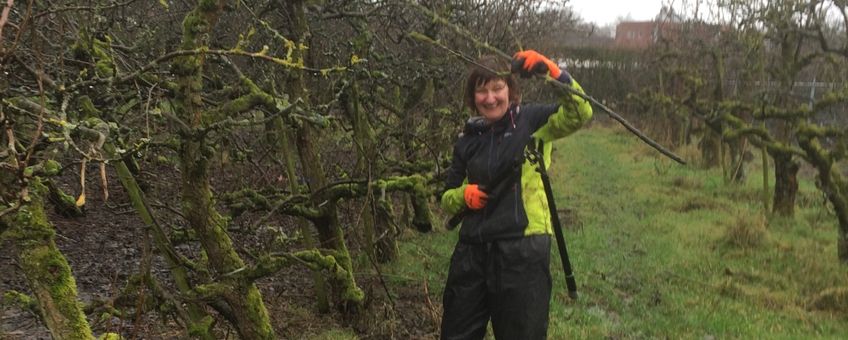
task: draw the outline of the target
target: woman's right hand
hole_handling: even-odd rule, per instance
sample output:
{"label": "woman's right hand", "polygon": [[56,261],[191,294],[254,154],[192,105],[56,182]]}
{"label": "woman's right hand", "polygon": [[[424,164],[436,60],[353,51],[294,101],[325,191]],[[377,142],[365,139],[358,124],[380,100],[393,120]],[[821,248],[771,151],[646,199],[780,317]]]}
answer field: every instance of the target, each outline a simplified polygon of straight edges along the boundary
{"label": "woman's right hand", "polygon": [[521,74],[522,77],[530,77],[535,73],[548,75],[552,78],[570,85],[571,79],[567,72],[563,72],[557,64],[545,56],[534,50],[525,50],[515,53],[512,60],[512,72]]}

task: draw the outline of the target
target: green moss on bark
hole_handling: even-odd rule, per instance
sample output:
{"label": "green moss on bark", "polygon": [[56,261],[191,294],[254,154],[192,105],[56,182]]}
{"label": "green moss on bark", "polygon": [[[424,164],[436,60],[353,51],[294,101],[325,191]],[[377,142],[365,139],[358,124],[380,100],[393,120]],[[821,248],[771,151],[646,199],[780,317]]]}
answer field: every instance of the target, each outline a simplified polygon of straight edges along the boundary
{"label": "green moss on bark", "polygon": [[95,74],[99,77],[110,77],[115,75],[115,67],[114,60],[110,53],[111,49],[108,35],[105,40],[96,38],[84,28],[79,33],[79,37],[71,47],[71,51],[77,59],[89,61],[94,63],[94,68]]}
{"label": "green moss on bark", "polygon": [[413,226],[420,232],[430,232],[433,228],[433,218],[427,198],[428,196],[416,191],[416,192],[412,197],[413,217],[412,222]]}
{"label": "green moss on bark", "polygon": [[54,210],[59,214],[66,217],[80,217],[84,215],[81,209],[76,204],[76,198],[65,193],[51,182],[46,183],[49,188],[48,198],[55,208]]}
{"label": "green moss on bark", "polygon": [[189,336],[197,338],[211,338],[209,331],[214,323],[214,319],[210,316],[207,315],[200,320],[188,326],[188,332]]}
{"label": "green moss on bark", "polygon": [[252,324],[259,326],[255,331],[260,335],[262,339],[275,339],[274,331],[267,311],[258,288],[255,285],[251,284],[245,288],[247,307],[248,317],[251,321]]}
{"label": "green moss on bark", "polygon": [[30,184],[31,200],[22,206],[15,214],[5,217],[3,223],[13,227],[7,236],[14,242],[21,267],[42,313],[42,317],[54,339],[93,339],[93,335],[77,298],[76,284],[67,261],[55,244],[53,239],[55,234],[44,213],[43,198],[46,188],[36,177]]}
{"label": "green moss on bark", "polygon": [[337,282],[342,283],[340,295],[341,300],[348,304],[361,305],[364,299],[364,293],[358,286],[355,281],[351,268],[351,260],[348,252],[345,248],[344,251],[333,251],[331,256],[324,255],[316,250],[298,253],[298,257],[317,266],[328,271],[332,278]]}
{"label": "green moss on bark", "polygon": [[28,311],[37,315],[41,314],[38,304],[37,300],[30,296],[26,294],[13,290],[9,290],[3,294],[3,305],[10,306],[15,306],[23,310]]}
{"label": "green moss on bark", "polygon": [[95,107],[90,97],[86,96],[80,96],[77,100],[77,106],[79,110],[80,114],[78,117],[68,117],[75,120],[84,120],[93,117],[101,117],[101,111]]}

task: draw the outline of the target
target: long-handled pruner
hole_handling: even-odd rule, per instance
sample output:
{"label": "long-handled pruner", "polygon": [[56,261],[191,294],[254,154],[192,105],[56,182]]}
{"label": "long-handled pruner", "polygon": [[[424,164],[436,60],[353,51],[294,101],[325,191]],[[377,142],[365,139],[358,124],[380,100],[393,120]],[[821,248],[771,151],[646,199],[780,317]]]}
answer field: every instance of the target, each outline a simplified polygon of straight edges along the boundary
{"label": "long-handled pruner", "polygon": [[538,140],[538,146],[534,147],[533,143],[526,148],[525,152],[525,156],[528,161],[536,165],[536,171],[540,174],[547,199],[549,211],[551,216],[552,228],[554,232],[566,281],[569,297],[576,300],[578,296],[576,283],[565,241],[555,202],[551,183],[545,165],[543,155],[543,140]]}

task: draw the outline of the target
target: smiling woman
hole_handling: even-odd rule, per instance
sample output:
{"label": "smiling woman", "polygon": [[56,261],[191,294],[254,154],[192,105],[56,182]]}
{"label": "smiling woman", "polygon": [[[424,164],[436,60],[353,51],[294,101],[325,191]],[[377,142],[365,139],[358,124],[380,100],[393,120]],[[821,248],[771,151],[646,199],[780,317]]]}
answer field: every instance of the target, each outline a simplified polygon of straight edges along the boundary
{"label": "smiling woman", "polygon": [[[452,257],[443,299],[442,339],[482,339],[490,319],[496,339],[543,339],[547,337],[549,303],[551,295],[550,252],[551,218],[541,178],[534,165],[524,156],[528,146],[542,145],[546,158],[550,159],[552,141],[574,132],[592,117],[592,109],[588,102],[579,96],[565,92],[557,105],[521,105],[518,87],[510,71],[528,75],[532,73],[542,73],[568,86],[576,93],[583,93],[582,88],[549,59],[531,49],[516,54],[511,64],[489,55],[475,62],[467,79],[464,97],[466,106],[478,115],[469,120],[455,147],[441,203],[444,210],[462,220],[459,238]],[[538,166],[549,166],[549,161]]]}

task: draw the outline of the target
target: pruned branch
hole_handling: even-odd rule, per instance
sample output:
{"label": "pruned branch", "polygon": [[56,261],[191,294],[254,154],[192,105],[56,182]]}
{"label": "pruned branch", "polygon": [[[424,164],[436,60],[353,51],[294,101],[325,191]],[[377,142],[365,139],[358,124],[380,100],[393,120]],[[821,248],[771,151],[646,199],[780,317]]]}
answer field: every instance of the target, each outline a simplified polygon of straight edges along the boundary
{"label": "pruned branch", "polygon": [[214,300],[235,289],[235,285],[250,283],[262,278],[270,276],[285,268],[295,265],[302,265],[312,270],[325,272],[342,282],[350,282],[343,290],[347,291],[352,289],[359,290],[354,283],[348,281],[349,273],[340,265],[336,254],[328,250],[324,251],[330,254],[323,254],[318,248],[290,253],[274,253],[261,256],[253,266],[244,266],[219,276],[215,282],[199,285],[193,289],[197,295],[190,298],[206,301]]}
{"label": "pruned branch", "polygon": [[276,212],[292,216],[298,216],[312,220],[323,217],[323,215],[318,207],[312,206],[308,201],[308,197],[300,195],[292,195],[281,198],[271,198],[256,191],[251,189],[245,189],[240,191],[221,195],[221,199],[232,211],[234,215],[239,215],[245,211],[265,211]]}
{"label": "pruned branch", "polygon": [[422,192],[427,192],[427,178],[419,174],[414,175],[390,177],[383,179],[378,179],[370,182],[363,180],[354,180],[335,183],[319,189],[312,193],[312,200],[319,202],[348,198],[363,197],[368,193],[369,186],[379,190],[384,190],[388,192],[397,191]]}

